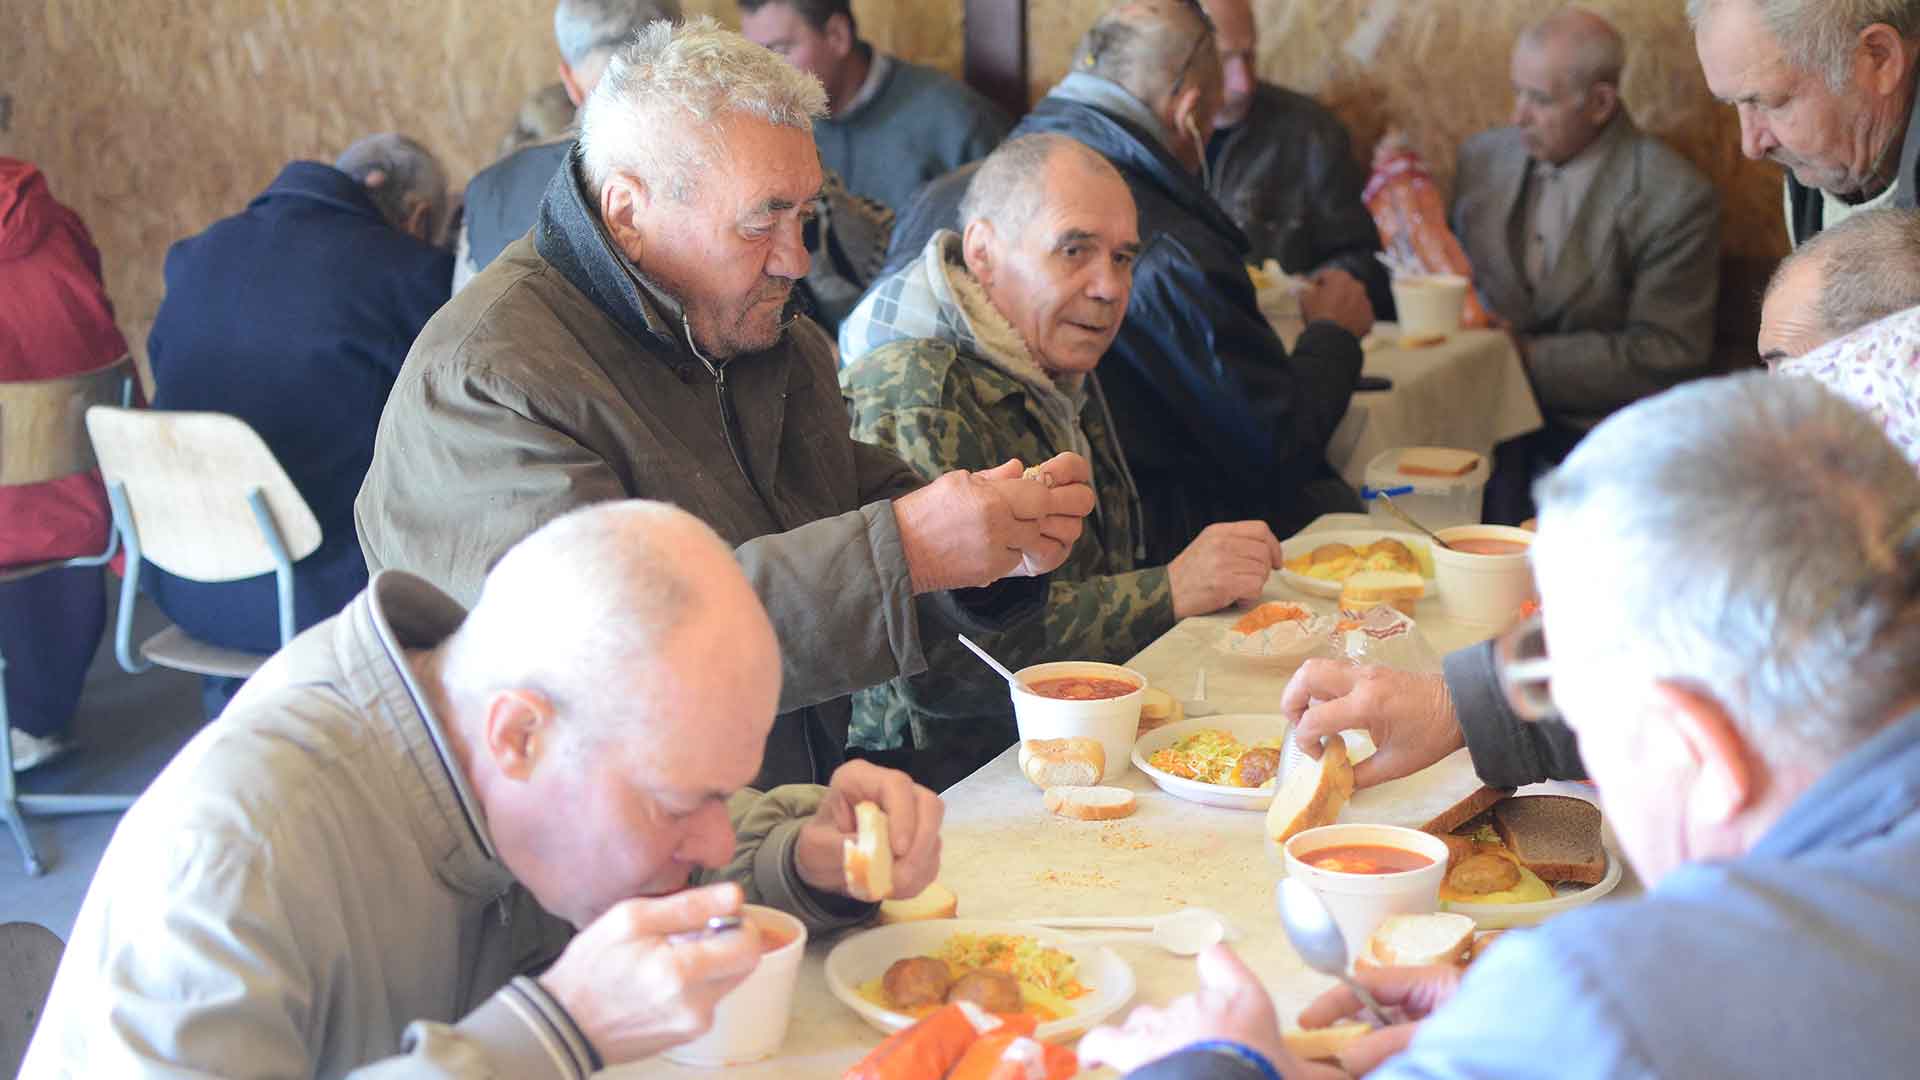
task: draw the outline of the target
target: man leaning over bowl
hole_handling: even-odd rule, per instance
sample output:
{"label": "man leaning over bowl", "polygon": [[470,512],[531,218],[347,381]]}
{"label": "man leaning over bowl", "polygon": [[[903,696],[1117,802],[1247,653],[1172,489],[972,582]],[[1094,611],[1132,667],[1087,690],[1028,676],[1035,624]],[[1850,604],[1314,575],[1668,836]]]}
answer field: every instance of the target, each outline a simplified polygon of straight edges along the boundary
{"label": "man leaning over bowl", "polygon": [[[1542,511],[1534,555],[1547,635],[1522,631],[1505,680],[1523,703],[1548,687],[1578,739],[1626,856],[1650,889],[1643,899],[1590,905],[1501,940],[1463,977],[1453,968],[1390,969],[1361,976],[1382,999],[1424,1020],[1373,1034],[1350,1049],[1350,1068],[1380,1063],[1377,1076],[1910,1076],[1920,1045],[1910,1003],[1920,998],[1912,950],[1920,928],[1920,642],[1920,477],[1871,420],[1817,384],[1750,374],[1690,385],[1631,407],[1602,424],[1539,489]],[[1081,1056],[1129,1068],[1199,1039],[1226,1039],[1241,1055],[1185,1053],[1141,1073],[1146,1077],[1257,1077],[1256,1052],[1293,1077],[1314,1075],[1275,1047],[1277,1020],[1257,980],[1224,952],[1205,958],[1203,993],[1086,1036]],[[1320,1025],[1356,1011],[1345,989],[1324,995],[1300,1019]]]}
{"label": "man leaning over bowl", "polygon": [[[939,230],[916,260],[877,286],[846,321],[847,332],[873,348],[840,374],[857,439],[891,450],[929,479],[955,469],[984,469],[1011,458],[1040,462],[1071,451],[1091,462],[1099,504],[1066,562],[1053,573],[1044,609],[993,635],[986,645],[1014,669],[1049,660],[1080,659],[1122,663],[1179,621],[1257,596],[1282,560],[1280,543],[1263,520],[1209,525],[1165,566],[1146,563],[1141,501],[1096,369],[1112,344],[1128,308],[1140,239],[1134,199],[1121,175],[1105,158],[1063,134],[1022,135],[997,148],[973,173],[958,213],[962,232]],[[895,750],[910,733],[923,782],[960,779],[1016,739],[1006,684],[950,640],[927,645],[929,671],[857,693],[850,744],[873,751]]]}
{"label": "man leaning over bowl", "polygon": [[702,522],[662,503],[610,502],[562,516],[511,549],[488,576],[472,612],[410,573],[385,571],[342,614],[305,632],[163,771],[118,827],[85,900],[22,1076],[389,1076],[575,1078],[691,1040],[709,1025],[715,1002],[755,968],[760,950],[751,930],[674,941],[750,900],[787,910],[816,930],[856,923],[874,909],[844,896],[841,848],[858,801],[877,801],[891,816],[897,895],[916,893],[938,870],[941,801],[900,774],[858,761],[839,768],[829,785],[750,790],[780,695],[780,657],[772,625],[728,546]]}

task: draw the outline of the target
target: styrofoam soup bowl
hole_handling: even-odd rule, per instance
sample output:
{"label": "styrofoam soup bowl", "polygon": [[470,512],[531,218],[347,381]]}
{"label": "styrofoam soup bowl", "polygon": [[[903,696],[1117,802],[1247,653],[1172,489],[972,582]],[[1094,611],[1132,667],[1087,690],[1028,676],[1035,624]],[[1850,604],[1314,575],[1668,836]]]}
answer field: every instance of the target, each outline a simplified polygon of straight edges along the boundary
{"label": "styrofoam soup bowl", "polygon": [[1511,554],[1474,554],[1433,547],[1435,579],[1441,607],[1448,618],[1493,627],[1505,627],[1514,621],[1525,604],[1537,596],[1529,555],[1535,534],[1522,529],[1498,525],[1463,525],[1438,530],[1437,535],[1445,542],[1482,539],[1516,542],[1527,546]]}
{"label": "styrofoam soup bowl", "polygon": [[[1303,831],[1288,840],[1282,851],[1287,874],[1304,882],[1323,900],[1346,942],[1350,966],[1376,928],[1390,915],[1430,913],[1439,910],[1438,891],[1447,869],[1448,853],[1445,842],[1427,833],[1399,826],[1360,824],[1336,824]],[[1324,849],[1351,845],[1385,846],[1414,852],[1432,860],[1427,866],[1397,873],[1358,874],[1312,866],[1303,858]]]}
{"label": "styrofoam soup bowl", "polygon": [[[1106,755],[1102,782],[1114,781],[1128,769],[1147,681],[1146,676],[1123,666],[1091,661],[1062,661],[1029,666],[1016,672],[1017,683],[1011,691],[1020,740],[1084,737],[1099,740]],[[1124,680],[1135,685],[1133,692],[1113,698],[1079,700],[1047,697],[1031,691],[1028,685],[1042,680],[1073,676],[1086,676]]]}
{"label": "styrofoam soup bowl", "polygon": [[1405,338],[1425,339],[1448,336],[1460,330],[1464,306],[1470,283],[1465,277],[1451,274],[1429,274],[1394,278],[1391,283],[1401,335]]}
{"label": "styrofoam soup bowl", "polygon": [[663,1057],[681,1064],[706,1067],[740,1064],[766,1059],[778,1051],[787,1032],[797,980],[808,937],[805,926],[796,917],[769,907],[745,904],[742,915],[756,926],[788,938],[784,944],[763,952],[756,968],[738,985],[718,1001],[709,1030],[696,1039],[665,1051]]}

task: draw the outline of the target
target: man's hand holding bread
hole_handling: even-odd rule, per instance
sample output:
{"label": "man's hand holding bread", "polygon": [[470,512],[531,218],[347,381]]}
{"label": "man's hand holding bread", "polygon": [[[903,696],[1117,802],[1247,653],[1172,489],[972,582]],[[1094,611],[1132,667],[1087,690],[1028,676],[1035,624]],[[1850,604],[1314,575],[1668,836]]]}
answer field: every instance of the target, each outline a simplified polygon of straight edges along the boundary
{"label": "man's hand holding bread", "polygon": [[[1450,963],[1415,967],[1358,967],[1352,976],[1372,993],[1381,1006],[1397,1010],[1411,1021],[1380,1028],[1353,1041],[1338,1053],[1342,1065],[1353,1076],[1363,1075],[1406,1048],[1417,1032],[1418,1023],[1445,1004],[1457,989],[1466,969]],[[1303,1029],[1323,1028],[1361,1015],[1360,1001],[1344,983],[1322,994],[1301,1013],[1299,1020]]]}
{"label": "man's hand holding bread", "polygon": [[916,594],[986,585],[1007,576],[1040,576],[1063,564],[1096,502],[1089,463],[1077,453],[1063,453],[1036,467],[1034,476],[1016,459],[990,470],[949,472],[916,491],[894,500],[893,507],[911,580]]}
{"label": "man's hand holding bread", "polygon": [[1315,658],[1302,665],[1282,692],[1281,709],[1298,734],[1301,748],[1317,758],[1322,736],[1336,736],[1344,730],[1365,730],[1372,738],[1378,751],[1354,765],[1354,785],[1361,789],[1416,773],[1465,745],[1444,678],[1437,674],[1421,674]]}
{"label": "man's hand holding bread", "polygon": [[943,803],[933,792],[914,783],[906,774],[857,760],[844,764],[833,774],[826,795],[813,817],[802,825],[795,849],[796,869],[803,881],[819,891],[850,896],[844,854],[848,840],[858,841],[860,832],[857,805],[871,802],[885,814],[892,856],[890,895],[900,898],[912,898],[935,880],[939,867]]}

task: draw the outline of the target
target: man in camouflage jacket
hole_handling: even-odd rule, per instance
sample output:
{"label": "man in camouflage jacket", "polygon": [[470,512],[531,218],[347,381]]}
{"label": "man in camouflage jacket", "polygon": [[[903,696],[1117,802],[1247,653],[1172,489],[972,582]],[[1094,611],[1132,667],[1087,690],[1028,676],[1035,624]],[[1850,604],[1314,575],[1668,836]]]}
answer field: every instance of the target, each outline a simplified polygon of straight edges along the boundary
{"label": "man in camouflage jacket", "polygon": [[[1139,498],[1094,369],[1125,315],[1138,239],[1137,214],[1124,182],[1105,160],[1064,136],[1040,134],[1009,142],[976,175],[961,214],[967,233],[938,232],[918,259],[875,288],[842,327],[859,340],[878,344],[840,374],[856,439],[891,450],[925,476],[973,463],[1034,462],[1071,449],[1091,462],[1099,501],[1069,559],[1052,575],[1044,609],[981,642],[1011,667],[1067,658],[1124,662],[1185,615],[1203,613],[1257,592],[1279,553],[1264,523],[1242,523],[1210,529],[1170,566],[1145,566]],[[849,746],[866,751],[898,750],[908,740],[921,755],[904,763],[930,786],[958,777],[1010,745],[1016,737],[1006,684],[952,640],[928,643],[928,671],[856,694]]]}

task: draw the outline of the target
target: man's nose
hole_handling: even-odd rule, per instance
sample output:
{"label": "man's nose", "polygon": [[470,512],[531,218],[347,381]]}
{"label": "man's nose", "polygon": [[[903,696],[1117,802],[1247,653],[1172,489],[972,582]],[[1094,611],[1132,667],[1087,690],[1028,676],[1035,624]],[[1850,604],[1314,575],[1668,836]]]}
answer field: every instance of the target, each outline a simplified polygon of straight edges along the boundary
{"label": "man's nose", "polygon": [[810,268],[811,258],[804,241],[804,226],[797,218],[780,224],[775,228],[771,251],[767,262],[766,273],[772,276],[794,281],[804,278]]}
{"label": "man's nose", "polygon": [[1750,159],[1759,160],[1778,145],[1769,127],[1757,114],[1752,105],[1740,105],[1737,110],[1741,129],[1743,154]]}
{"label": "man's nose", "polygon": [[736,841],[731,822],[724,804],[712,803],[698,812],[677,853],[680,860],[712,870],[723,869],[733,858]]}
{"label": "man's nose", "polygon": [[1530,125],[1531,118],[1531,110],[1523,100],[1516,99],[1511,112],[1511,121],[1514,126],[1523,128]]}
{"label": "man's nose", "polygon": [[1100,267],[1090,276],[1086,293],[1089,298],[1099,301],[1124,306],[1127,301],[1131,278],[1128,271],[1110,260],[1103,260]]}

